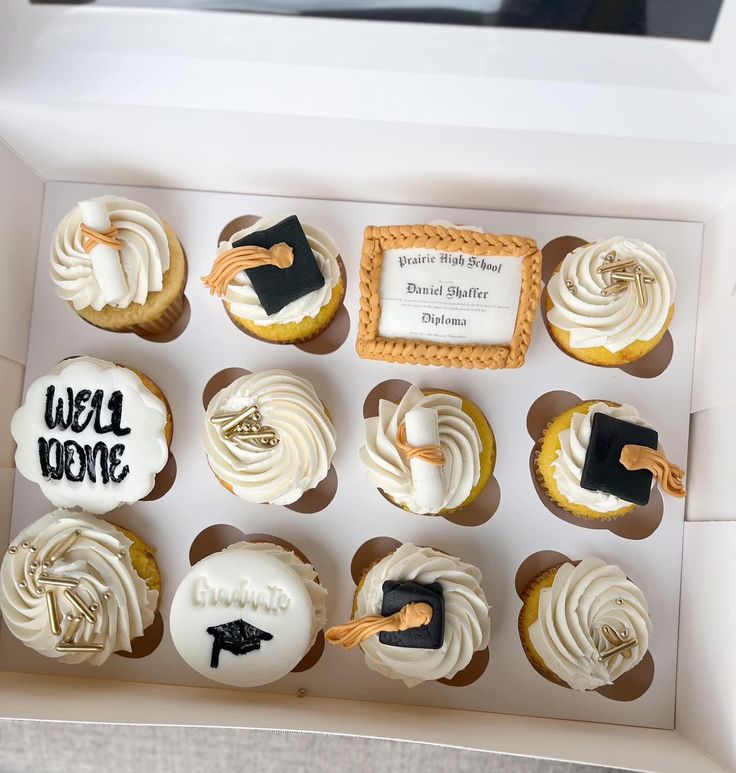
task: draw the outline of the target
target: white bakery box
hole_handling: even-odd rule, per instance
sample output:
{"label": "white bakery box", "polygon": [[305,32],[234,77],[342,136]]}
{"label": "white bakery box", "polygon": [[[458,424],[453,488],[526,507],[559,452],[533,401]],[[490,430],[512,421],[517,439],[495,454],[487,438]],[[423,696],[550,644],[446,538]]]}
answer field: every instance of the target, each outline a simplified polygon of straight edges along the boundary
{"label": "white bakery box", "polygon": [[674,722],[666,729],[352,700],[3,671],[0,678],[0,714],[5,717],[96,722],[230,726],[347,734],[406,740],[670,773],[736,769],[736,504],[732,484],[736,448],[736,0],[725,0],[711,43],[610,36],[324,20],[201,12],[29,5],[25,0],[4,0],[0,8],[0,512],[3,549],[10,535],[14,475],[9,419],[21,399],[31,322],[33,294],[44,197],[50,182],[127,186],[434,206],[702,224],[702,253],[679,615]]}

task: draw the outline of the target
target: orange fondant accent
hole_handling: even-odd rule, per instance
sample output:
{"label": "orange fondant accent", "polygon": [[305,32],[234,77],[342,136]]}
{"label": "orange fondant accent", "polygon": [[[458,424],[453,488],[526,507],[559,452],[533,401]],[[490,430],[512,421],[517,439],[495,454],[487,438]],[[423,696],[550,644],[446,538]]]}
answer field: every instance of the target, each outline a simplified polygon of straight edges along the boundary
{"label": "orange fondant accent", "polygon": [[408,444],[406,437],[406,429],[405,424],[403,421],[399,426],[397,433],[396,440],[397,446],[406,456],[410,460],[415,458],[436,466],[442,466],[445,462],[445,457],[442,448],[438,445],[432,445],[417,447],[413,447]]}
{"label": "orange fondant accent", "polygon": [[79,229],[83,235],[82,245],[85,252],[89,253],[98,245],[105,245],[117,250],[121,249],[123,245],[121,241],[117,238],[117,228],[112,226],[104,231],[97,231],[82,223]]}
{"label": "orange fondant accent", "polygon": [[293,264],[294,257],[292,247],[282,242],[268,249],[255,246],[245,246],[232,248],[218,255],[214,263],[210,274],[202,278],[203,283],[210,289],[210,294],[216,294],[221,297],[225,295],[227,287],[236,275],[242,270],[267,265],[273,265],[282,269],[287,268]]}
{"label": "orange fondant accent", "polygon": [[396,613],[388,617],[374,615],[352,620],[346,624],[329,628],[324,636],[329,643],[348,649],[355,647],[371,636],[383,631],[402,631],[428,624],[431,620],[433,613],[432,608],[429,604],[422,602],[413,602],[404,606]]}
{"label": "orange fondant accent", "polygon": [[662,453],[653,449],[637,445],[625,445],[622,449],[620,456],[620,462],[628,470],[636,470],[645,469],[651,472],[662,490],[669,495],[680,498],[686,496],[686,490],[683,483],[684,471],[676,465],[668,461]]}

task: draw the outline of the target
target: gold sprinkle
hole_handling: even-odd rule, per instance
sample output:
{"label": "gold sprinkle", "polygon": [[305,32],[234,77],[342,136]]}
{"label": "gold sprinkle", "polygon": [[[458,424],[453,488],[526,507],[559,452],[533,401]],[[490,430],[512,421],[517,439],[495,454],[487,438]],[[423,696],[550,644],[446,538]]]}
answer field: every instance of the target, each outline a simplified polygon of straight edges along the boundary
{"label": "gold sprinkle", "polygon": [[623,605],[624,602],[622,598],[617,598],[616,600],[616,604],[621,605]]}
{"label": "gold sprinkle", "polygon": [[106,600],[108,600],[110,598],[111,594],[109,591],[107,591],[103,594],[103,598]]}
{"label": "gold sprinkle", "polygon": [[45,594],[47,608],[50,628],[53,635],[57,636],[61,634],[60,614],[56,597],[53,591],[49,590]]}
{"label": "gold sprinkle", "polygon": [[79,581],[73,578],[58,576],[54,576],[43,573],[39,577],[37,581],[40,584],[58,587],[77,587]]}
{"label": "gold sprinkle", "polygon": [[79,596],[69,589],[64,589],[64,595],[89,623],[93,623],[96,621],[96,617],[86,604],[79,598]]}
{"label": "gold sprinkle", "polygon": [[18,587],[24,589],[22,588],[26,588],[26,582],[24,581],[19,581],[18,583]]}
{"label": "gold sprinkle", "polygon": [[73,533],[68,536],[64,541],[53,550],[53,554],[48,557],[48,560],[52,563],[60,558],[68,551],[81,535],[82,533],[80,529],[76,529]]}
{"label": "gold sprinkle", "polygon": [[35,553],[38,549],[39,548],[35,545],[30,545],[29,547],[29,551],[33,553]]}
{"label": "gold sprinkle", "polygon": [[21,545],[22,548],[27,549],[29,548],[30,544],[28,541],[23,541]]}
{"label": "gold sprinkle", "polygon": [[656,282],[656,278],[654,276],[646,275],[643,277],[643,281],[647,284],[652,284]]}
{"label": "gold sprinkle", "polygon": [[45,569],[49,568],[51,565],[52,564],[48,561],[46,560],[42,562],[41,566]]}
{"label": "gold sprinkle", "polygon": [[641,266],[637,266],[635,272],[635,284],[638,296],[639,304],[642,308],[646,306],[647,300],[646,292],[643,281],[643,272]]}
{"label": "gold sprinkle", "polygon": [[306,689],[304,688],[299,688],[296,693],[297,698],[302,698],[306,696]]}
{"label": "gold sprinkle", "polygon": [[636,266],[637,264],[635,260],[625,260],[627,261],[613,262],[607,262],[601,265],[596,269],[597,273],[602,273],[600,274],[616,271],[621,271],[627,268]]}
{"label": "gold sprinkle", "polygon": [[100,643],[89,643],[85,642],[77,643],[71,643],[63,642],[56,645],[56,651],[69,653],[76,652],[98,652],[104,650],[104,645]]}
{"label": "gold sprinkle", "polygon": [[613,648],[600,654],[598,658],[599,662],[603,662],[618,654],[622,654],[626,658],[632,657],[630,650],[638,644],[638,639],[630,639],[632,640],[625,641]]}
{"label": "gold sprinkle", "polygon": [[30,565],[31,569],[35,570],[35,569],[39,568],[40,565],[39,562],[34,560],[35,561],[32,561]]}
{"label": "gold sprinkle", "polygon": [[621,281],[631,282],[635,281],[635,275],[627,272],[612,272],[610,276],[612,280]]}
{"label": "gold sprinkle", "polygon": [[82,616],[75,616],[67,615],[67,620],[71,622],[63,638],[63,643],[73,643],[74,638],[81,624],[82,620]]}
{"label": "gold sprinkle", "polygon": [[8,548],[8,553],[12,554],[10,555],[17,553],[17,547],[13,545]]}
{"label": "gold sprinkle", "polygon": [[625,290],[628,286],[626,282],[617,282],[601,290],[601,295],[606,297],[610,295],[617,294]]}
{"label": "gold sprinkle", "polygon": [[126,554],[125,550],[122,550],[117,553],[117,558],[121,560],[125,558]]}
{"label": "gold sprinkle", "polygon": [[576,295],[577,291],[573,281],[571,280],[566,280],[565,285],[572,295]]}
{"label": "gold sprinkle", "polygon": [[90,605],[90,610],[94,612],[98,610],[99,609],[99,605],[96,603],[94,603]]}

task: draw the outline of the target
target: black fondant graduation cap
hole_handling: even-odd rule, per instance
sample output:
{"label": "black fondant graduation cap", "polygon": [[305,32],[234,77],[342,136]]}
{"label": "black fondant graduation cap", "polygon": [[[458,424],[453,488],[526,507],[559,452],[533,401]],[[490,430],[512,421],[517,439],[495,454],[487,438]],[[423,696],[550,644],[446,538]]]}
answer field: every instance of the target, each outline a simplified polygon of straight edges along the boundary
{"label": "black fondant graduation cap", "polygon": [[265,265],[245,270],[262,306],[268,315],[274,314],[293,301],[323,286],[325,281],[298,218],[292,215],[269,228],[251,233],[232,243],[232,247],[256,246],[268,249],[281,242],[285,243],[292,248],[294,259],[290,267],[282,269],[272,265]]}
{"label": "black fondant graduation cap", "polygon": [[218,668],[220,651],[224,650],[235,655],[242,655],[260,649],[261,642],[273,639],[273,635],[258,628],[239,618],[230,622],[206,628],[207,632],[214,637],[210,666],[214,668]]}
{"label": "black fondant graduation cap", "polygon": [[437,582],[426,585],[422,585],[412,581],[384,581],[383,586],[383,598],[381,612],[382,616],[387,617],[397,612],[411,602],[425,602],[432,607],[432,619],[427,625],[396,632],[379,632],[379,643],[397,647],[412,648],[438,649],[442,646],[444,638],[444,603],[441,585]]}
{"label": "black fondant graduation cap", "polygon": [[621,451],[625,445],[638,445],[657,450],[659,434],[654,430],[597,412],[593,417],[590,438],[581,477],[581,486],[586,489],[595,490],[614,495],[626,501],[639,505],[648,504],[652,483],[652,473],[647,470],[628,471],[620,462]]}

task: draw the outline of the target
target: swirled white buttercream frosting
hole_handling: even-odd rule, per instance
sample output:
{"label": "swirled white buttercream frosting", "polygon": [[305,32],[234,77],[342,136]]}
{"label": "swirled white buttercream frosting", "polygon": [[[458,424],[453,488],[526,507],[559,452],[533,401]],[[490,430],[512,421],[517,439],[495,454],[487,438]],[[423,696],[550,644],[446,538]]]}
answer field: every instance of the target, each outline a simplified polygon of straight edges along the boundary
{"label": "swirled white buttercream frosting", "polygon": [[389,678],[402,680],[410,688],[426,681],[453,677],[468,665],[474,652],[484,649],[488,645],[490,634],[489,606],[480,584],[482,577],[479,569],[457,558],[431,548],[406,543],[376,564],[367,574],[356,598],[357,604],[354,618],[381,614],[384,581],[410,580],[423,585],[438,582],[442,588],[444,603],[444,639],[440,649],[405,648],[382,644],[377,636],[372,636],[361,643],[367,666]]}
{"label": "swirled white buttercream frosting", "polygon": [[[554,326],[570,333],[569,345],[573,348],[605,347],[610,352],[619,352],[638,340],[651,340],[664,326],[675,296],[675,280],[665,256],[649,244],[639,240],[622,237],[617,237],[579,247],[565,257],[560,268],[549,281],[547,291],[553,307],[547,311],[547,319]],[[645,285],[647,300],[644,306],[640,306],[635,283],[631,282],[623,292],[605,296],[601,294],[610,281],[597,271],[611,252],[615,252],[616,262],[635,260],[654,281]]]}
{"label": "swirled white buttercream frosting", "polygon": [[433,512],[421,506],[416,499],[410,463],[397,444],[398,429],[409,411],[418,407],[436,410],[440,445],[444,454],[445,462],[441,469],[444,488],[444,501],[438,511],[457,508],[465,501],[480,477],[480,463],[481,441],[472,418],[462,410],[462,399],[458,396],[439,392],[426,395],[415,386],[411,386],[398,405],[386,400],[380,400],[378,416],[365,419],[366,444],[360,449],[360,457],[372,483],[399,504],[418,514]]}
{"label": "swirled white buttercream frosting", "polygon": [[586,507],[596,512],[605,513],[612,512],[631,506],[630,502],[608,493],[582,488],[581,479],[591,433],[593,416],[598,412],[641,426],[651,426],[641,418],[635,408],[629,405],[624,405],[613,407],[603,402],[596,402],[589,407],[587,413],[573,413],[571,421],[571,427],[559,433],[560,448],[557,453],[556,459],[552,462],[554,479],[560,492],[569,502]]}
{"label": "swirled white buttercream frosting", "polygon": [[[628,579],[620,568],[596,558],[586,558],[577,567],[567,562],[557,570],[552,585],[540,591],[538,619],[530,626],[529,634],[533,647],[545,663],[546,667],[575,690],[591,690],[611,683],[638,664],[647,652],[652,627],[647,603],[640,589]],[[600,657],[613,649],[617,640],[636,643],[624,652],[607,657]]]}
{"label": "swirled white buttercream frosting", "polygon": [[15,413],[11,422],[11,433],[17,444],[15,456],[16,468],[26,478],[37,483],[47,498],[56,506],[70,508],[78,507],[97,514],[106,513],[120,505],[138,501],[152,491],[156,476],[168,461],[168,446],[166,438],[167,408],[133,370],[103,360],[84,356],[63,360],[49,374],[34,381],[27,390],[24,403]]}
{"label": "swirled white buttercream frosting", "polygon": [[[291,302],[272,315],[268,315],[261,304],[257,295],[245,270],[240,271],[229,285],[223,299],[228,305],[231,313],[238,317],[251,321],[258,326],[267,326],[299,322],[305,318],[317,316],[321,308],[329,303],[334,288],[340,279],[339,252],[336,244],[326,232],[312,225],[302,223],[302,227],[320,270],[325,280],[323,286]],[[268,229],[285,219],[286,215],[281,215],[262,218],[252,225],[235,233],[229,240],[219,243],[218,255],[232,248],[233,243],[254,232]]]}
{"label": "swirled white buttercream frosting", "polygon": [[[235,494],[249,502],[287,505],[299,499],[305,491],[316,487],[327,475],[335,452],[336,432],[314,388],[308,381],[285,370],[267,370],[239,378],[215,395],[208,405],[202,436],[207,459],[216,476],[230,486]],[[261,424],[275,430],[279,442],[273,447],[255,447],[237,442],[236,438],[228,438],[222,427],[212,421],[213,417],[240,411],[256,405],[261,417]]]}
{"label": "swirled white buttercream frosting", "polygon": [[[115,527],[89,514],[56,510],[33,523],[18,535],[6,554],[0,568],[0,610],[9,629],[20,641],[45,656],[73,664],[85,662],[101,666],[115,651],[131,651],[131,640],[140,636],[153,621],[158,599],[158,591],[150,589],[134,568],[129,555],[131,540]],[[47,593],[51,594],[59,615],[60,633],[55,634],[52,630]],[[94,620],[87,620],[66,593],[78,598]],[[100,648],[89,652],[63,646],[94,644]],[[64,581],[66,585],[48,584],[49,580]],[[75,622],[67,617],[81,618]]]}
{"label": "swirled white buttercream frosting", "polygon": [[272,543],[249,542],[243,541],[229,545],[224,551],[237,550],[255,551],[266,554],[276,559],[297,574],[304,586],[311,600],[314,611],[313,615],[311,647],[315,642],[319,632],[324,628],[327,618],[326,603],[327,591],[319,582],[317,573],[312,565],[299,558],[294,552],[283,547]]}
{"label": "swirled white buttercream frosting", "polygon": [[170,256],[167,238],[162,221],[152,209],[138,202],[122,197],[109,195],[93,200],[104,203],[111,223],[117,230],[117,237],[122,243],[119,253],[127,290],[119,299],[107,304],[94,270],[92,257],[83,248],[82,213],[79,204],[65,216],[55,231],[51,246],[50,274],[58,296],[71,303],[77,310],[89,307],[99,311],[107,305],[125,309],[131,304],[144,304],[151,292],[161,291],[163,284],[163,276],[169,268]]}

